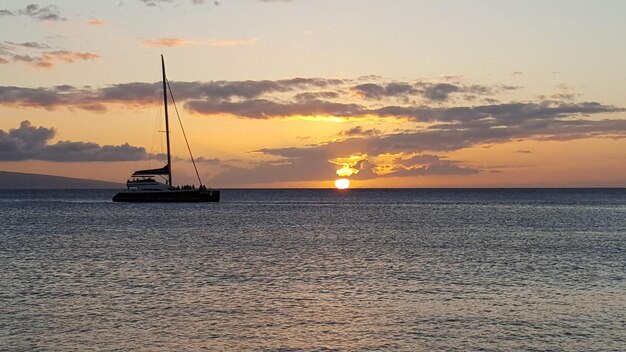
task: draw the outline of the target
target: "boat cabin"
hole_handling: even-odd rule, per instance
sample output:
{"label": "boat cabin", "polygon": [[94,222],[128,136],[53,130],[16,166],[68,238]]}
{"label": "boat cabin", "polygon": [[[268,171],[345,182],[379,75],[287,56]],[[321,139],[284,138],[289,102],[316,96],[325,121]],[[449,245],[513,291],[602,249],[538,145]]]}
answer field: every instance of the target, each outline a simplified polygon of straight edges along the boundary
{"label": "boat cabin", "polygon": [[147,191],[159,191],[159,192],[172,190],[173,189],[166,184],[156,181],[153,176],[137,176],[133,175],[131,179],[126,182],[128,191],[134,192]]}

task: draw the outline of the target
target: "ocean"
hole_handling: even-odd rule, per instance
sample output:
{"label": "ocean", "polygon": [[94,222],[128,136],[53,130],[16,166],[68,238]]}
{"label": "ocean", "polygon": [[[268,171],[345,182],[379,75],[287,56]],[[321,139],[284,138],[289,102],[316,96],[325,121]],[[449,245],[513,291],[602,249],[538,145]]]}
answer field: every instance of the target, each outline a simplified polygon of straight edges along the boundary
{"label": "ocean", "polygon": [[626,351],[626,189],[354,189],[346,190],[222,190],[222,202],[198,204],[127,204],[110,202],[115,191],[105,190],[0,190],[0,350],[11,351]]}

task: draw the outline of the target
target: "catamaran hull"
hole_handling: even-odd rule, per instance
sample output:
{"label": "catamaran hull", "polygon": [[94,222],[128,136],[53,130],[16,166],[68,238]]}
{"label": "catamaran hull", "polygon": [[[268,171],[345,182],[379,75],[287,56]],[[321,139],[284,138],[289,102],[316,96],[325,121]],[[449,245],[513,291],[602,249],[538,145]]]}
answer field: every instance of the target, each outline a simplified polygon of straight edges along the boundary
{"label": "catamaran hull", "polygon": [[220,198],[220,190],[177,190],[175,191],[143,191],[125,191],[117,193],[112,200],[115,202],[219,202]]}

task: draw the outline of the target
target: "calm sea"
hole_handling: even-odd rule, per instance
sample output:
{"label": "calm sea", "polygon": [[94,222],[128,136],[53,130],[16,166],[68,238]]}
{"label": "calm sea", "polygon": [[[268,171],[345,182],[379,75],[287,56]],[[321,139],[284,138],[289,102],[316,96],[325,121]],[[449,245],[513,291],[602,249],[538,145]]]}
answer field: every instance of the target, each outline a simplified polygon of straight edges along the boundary
{"label": "calm sea", "polygon": [[113,191],[0,191],[0,350],[13,351],[321,351],[394,351],[474,350],[626,351],[626,189],[420,190],[352,190],[345,191],[325,190],[223,190],[220,204],[122,204],[110,202]]}

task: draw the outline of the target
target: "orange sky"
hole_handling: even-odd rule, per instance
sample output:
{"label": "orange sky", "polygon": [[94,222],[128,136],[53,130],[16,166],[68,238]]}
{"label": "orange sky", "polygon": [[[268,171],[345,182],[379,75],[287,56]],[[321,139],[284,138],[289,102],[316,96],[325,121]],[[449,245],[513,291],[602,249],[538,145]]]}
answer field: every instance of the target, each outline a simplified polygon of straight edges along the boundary
{"label": "orange sky", "polygon": [[[608,2],[603,6],[556,1],[549,4],[533,1],[519,3],[479,1],[467,3],[432,1],[403,3],[307,1],[245,1],[234,3],[129,0],[117,4],[58,1],[27,8],[21,1],[8,1],[0,6],[0,30],[7,34],[0,45],[0,170],[48,174],[122,182],[136,169],[162,166],[155,154],[164,153],[159,53],[165,53],[168,75],[203,182],[214,187],[333,187],[339,169],[354,187],[626,187],[626,107],[623,75],[626,49],[615,46],[615,39],[626,36],[626,9],[622,2]],[[173,108],[171,114],[175,183],[197,183]],[[158,25],[171,20],[181,26]]]}

